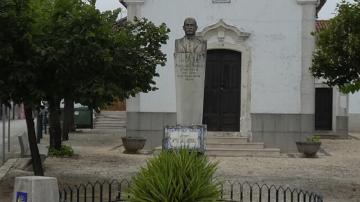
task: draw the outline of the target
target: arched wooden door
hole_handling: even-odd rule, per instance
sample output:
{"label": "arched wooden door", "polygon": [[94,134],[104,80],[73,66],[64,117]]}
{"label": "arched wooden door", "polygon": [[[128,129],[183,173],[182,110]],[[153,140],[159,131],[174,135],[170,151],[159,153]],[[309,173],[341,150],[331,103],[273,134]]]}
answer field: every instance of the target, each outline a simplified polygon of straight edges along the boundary
{"label": "arched wooden door", "polygon": [[219,49],[214,50],[209,50],[207,53],[207,58],[205,82],[203,117],[203,124],[206,124],[209,131],[239,131],[240,125],[240,105],[241,73],[241,53],[235,51]]}

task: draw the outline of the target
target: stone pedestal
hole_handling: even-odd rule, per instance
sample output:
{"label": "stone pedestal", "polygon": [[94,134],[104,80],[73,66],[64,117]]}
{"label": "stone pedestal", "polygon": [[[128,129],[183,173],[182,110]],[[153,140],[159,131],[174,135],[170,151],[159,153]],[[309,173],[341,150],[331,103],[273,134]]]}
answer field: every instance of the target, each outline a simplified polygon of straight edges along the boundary
{"label": "stone pedestal", "polygon": [[13,202],[59,202],[59,192],[57,180],[58,179],[51,177],[29,176],[25,177],[16,177],[15,182],[13,198]]}
{"label": "stone pedestal", "polygon": [[204,92],[206,58],[206,41],[199,39],[188,40],[184,38],[182,39],[176,40],[175,61],[176,96],[177,124],[185,126],[194,125],[202,125]]}

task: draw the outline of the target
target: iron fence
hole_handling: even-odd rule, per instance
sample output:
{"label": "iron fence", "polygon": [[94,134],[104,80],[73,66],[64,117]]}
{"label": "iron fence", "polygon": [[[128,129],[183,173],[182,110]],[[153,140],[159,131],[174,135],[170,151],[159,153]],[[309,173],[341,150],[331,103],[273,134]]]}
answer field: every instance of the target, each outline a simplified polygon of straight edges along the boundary
{"label": "iron fence", "polygon": [[[298,189],[293,189],[289,187],[245,182],[224,181],[221,185],[221,198],[217,201],[228,202],[323,202],[323,199],[321,195],[311,192]],[[126,193],[131,184],[129,180],[126,179],[122,180],[116,180],[90,183],[75,185],[60,184],[60,202],[113,202],[128,201],[129,197]]]}

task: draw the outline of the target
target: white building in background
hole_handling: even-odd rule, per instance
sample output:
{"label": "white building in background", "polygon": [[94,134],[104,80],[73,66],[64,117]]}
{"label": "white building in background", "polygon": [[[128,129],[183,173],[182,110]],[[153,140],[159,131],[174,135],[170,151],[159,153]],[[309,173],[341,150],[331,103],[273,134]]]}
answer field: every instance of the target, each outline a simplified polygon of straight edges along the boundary
{"label": "white building in background", "polygon": [[347,98],[339,95],[337,90],[331,89],[316,82],[309,71],[314,47],[314,39],[310,33],[315,31],[316,13],[325,1],[309,0],[187,0],[126,0],[129,21],[135,16],[140,17],[145,17],[157,24],[165,22],[171,30],[167,46],[163,46],[163,50],[167,55],[167,62],[165,67],[159,67],[157,72],[161,75],[156,80],[157,91],[145,94],[140,94],[133,98],[127,100],[127,135],[139,135],[147,137],[147,147],[160,146],[164,126],[176,124],[176,101],[174,63],[174,51],[175,39],[183,37],[184,33],[182,29],[183,22],[186,17],[194,17],[197,21],[199,34],[207,41],[208,52],[205,83],[204,112],[203,124],[207,124],[209,131],[232,131],[241,136],[246,136],[252,141],[265,143],[266,147],[276,147],[285,152],[295,150],[295,141],[303,139],[309,135],[325,131],[329,134],[338,133],[347,134],[347,102]]}
{"label": "white building in background", "polygon": [[360,94],[358,91],[357,93],[351,94],[350,93],[349,100],[349,131],[352,132],[360,132]]}

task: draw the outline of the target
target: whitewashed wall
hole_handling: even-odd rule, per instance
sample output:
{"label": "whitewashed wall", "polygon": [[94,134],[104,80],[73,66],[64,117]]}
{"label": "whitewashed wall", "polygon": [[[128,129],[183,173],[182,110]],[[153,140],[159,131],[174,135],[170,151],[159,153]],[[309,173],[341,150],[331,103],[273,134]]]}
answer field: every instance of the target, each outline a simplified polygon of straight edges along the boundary
{"label": "whitewashed wall", "polygon": [[356,114],[360,114],[360,92],[357,92],[353,94],[349,94],[349,113]]}
{"label": "whitewashed wall", "polygon": [[205,27],[217,23],[221,18],[227,23],[251,34],[248,43],[251,50],[251,71],[252,76],[251,91],[251,113],[301,113],[301,94],[300,90],[302,57],[301,53],[302,47],[301,43],[302,7],[294,0],[233,0],[228,4],[213,4],[211,0],[145,0],[138,14],[149,19],[157,24],[165,22],[171,30],[170,37],[167,45],[163,47],[168,59],[166,67],[158,67],[160,78],[156,79],[158,91],[139,95],[139,99],[128,101],[127,111],[158,112],[176,112],[173,52],[174,48],[174,40],[183,37],[182,23],[186,17],[193,17],[197,19],[200,31]]}
{"label": "whitewashed wall", "polygon": [[360,132],[360,92],[355,92],[357,93],[351,94],[349,96],[349,131],[354,132]]}

